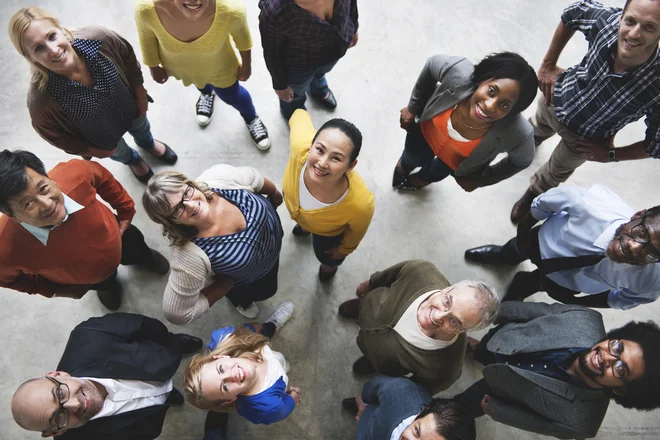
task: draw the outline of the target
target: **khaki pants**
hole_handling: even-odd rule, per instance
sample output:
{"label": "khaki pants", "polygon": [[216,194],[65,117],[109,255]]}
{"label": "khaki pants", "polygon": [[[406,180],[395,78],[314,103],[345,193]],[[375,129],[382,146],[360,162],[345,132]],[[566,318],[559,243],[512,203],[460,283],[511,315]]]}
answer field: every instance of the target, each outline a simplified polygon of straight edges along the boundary
{"label": "khaki pants", "polygon": [[537,194],[541,194],[567,180],[572,174],[576,168],[583,164],[587,159],[575,150],[578,145],[574,142],[582,137],[566,128],[556,117],[554,106],[545,104],[545,97],[541,93],[535,117],[529,118],[534,130],[535,142],[537,146],[542,142],[555,134],[559,134],[561,140],[554,150],[550,158],[530,179],[530,188]]}

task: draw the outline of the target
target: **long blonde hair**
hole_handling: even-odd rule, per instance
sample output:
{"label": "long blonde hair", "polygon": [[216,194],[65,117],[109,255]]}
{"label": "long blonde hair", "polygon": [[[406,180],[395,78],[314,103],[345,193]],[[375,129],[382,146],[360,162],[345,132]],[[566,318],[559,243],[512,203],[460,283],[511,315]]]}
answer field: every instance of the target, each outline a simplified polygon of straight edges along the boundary
{"label": "long blonde hair", "polygon": [[269,339],[242,326],[238,325],[234,331],[217,345],[215,349],[202,354],[195,355],[185,370],[183,376],[185,393],[190,404],[201,409],[223,412],[233,411],[235,408],[233,404],[226,404],[226,401],[209,401],[202,392],[201,372],[204,365],[215,361],[214,356],[227,356],[231,358],[243,358],[258,362],[264,361],[260,351],[268,344]]}
{"label": "long blonde hair", "polygon": [[16,50],[30,63],[32,77],[30,81],[37,84],[39,90],[43,90],[47,86],[48,80],[48,70],[42,66],[32,61],[25,51],[23,45],[23,35],[33,20],[42,19],[50,21],[55,26],[61,28],[71,43],[74,39],[73,34],[67,29],[61,25],[60,21],[47,11],[35,6],[22,8],[11,17],[8,27],[9,37]]}

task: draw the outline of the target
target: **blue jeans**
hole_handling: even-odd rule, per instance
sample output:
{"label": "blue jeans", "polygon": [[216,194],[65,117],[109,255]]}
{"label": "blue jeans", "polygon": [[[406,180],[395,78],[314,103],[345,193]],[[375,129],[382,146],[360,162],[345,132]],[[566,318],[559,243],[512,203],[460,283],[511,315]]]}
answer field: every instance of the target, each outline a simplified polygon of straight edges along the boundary
{"label": "blue jeans", "polygon": [[312,242],[314,251],[317,258],[321,263],[332,267],[336,267],[342,264],[345,258],[337,259],[333,259],[330,254],[326,253],[326,251],[337,247],[340,245],[343,235],[333,236],[329,237],[312,234]]}
{"label": "blue jeans", "polygon": [[326,96],[329,90],[325,74],[331,71],[337,61],[334,61],[311,71],[303,72],[289,72],[288,77],[289,86],[292,88],[294,96],[291,102],[287,102],[280,100],[280,110],[283,116],[288,120],[296,109],[301,108],[305,110],[306,92],[309,92],[313,97],[321,99]]}
{"label": "blue jeans", "polygon": [[201,93],[209,94],[213,91],[215,91],[216,95],[224,102],[238,110],[246,123],[252,122],[257,115],[251,96],[247,90],[236,81],[233,85],[227,88],[218,88],[208,83],[203,89],[199,89]]}
{"label": "blue jeans", "polygon": [[[133,137],[138,146],[146,150],[153,150],[154,146],[154,141],[150,129],[150,124],[145,114],[145,116],[133,120],[131,127],[127,130]],[[117,150],[110,157],[111,159],[126,165],[133,166],[138,165],[141,159],[138,152],[130,147],[122,137],[117,144]]]}
{"label": "blue jeans", "polygon": [[440,181],[453,174],[453,170],[443,162],[439,160],[424,137],[419,124],[413,122],[409,127],[405,142],[404,151],[401,157],[401,164],[406,174],[410,173],[415,167],[422,167],[417,177],[425,182],[435,182]]}

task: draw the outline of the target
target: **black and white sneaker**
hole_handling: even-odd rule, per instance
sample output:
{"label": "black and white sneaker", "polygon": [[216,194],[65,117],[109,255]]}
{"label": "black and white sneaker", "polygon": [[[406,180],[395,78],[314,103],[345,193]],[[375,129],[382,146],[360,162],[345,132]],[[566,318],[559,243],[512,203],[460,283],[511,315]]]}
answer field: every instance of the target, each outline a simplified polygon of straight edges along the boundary
{"label": "black and white sneaker", "polygon": [[215,94],[212,92],[209,94],[201,93],[196,105],[196,117],[197,123],[201,126],[205,126],[209,124],[212,118],[213,112]]}
{"label": "black and white sneaker", "polygon": [[246,124],[249,131],[252,139],[254,143],[257,148],[264,151],[269,149],[271,145],[267,130],[262,121],[257,115],[252,121]]}

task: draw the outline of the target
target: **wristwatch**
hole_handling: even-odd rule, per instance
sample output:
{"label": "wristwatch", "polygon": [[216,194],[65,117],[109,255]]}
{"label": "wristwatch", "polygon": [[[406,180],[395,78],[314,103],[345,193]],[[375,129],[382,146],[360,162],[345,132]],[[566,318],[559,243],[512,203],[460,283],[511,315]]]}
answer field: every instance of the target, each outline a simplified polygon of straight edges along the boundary
{"label": "wristwatch", "polygon": [[608,157],[610,162],[617,162],[616,156],[615,149],[610,149],[608,152]]}

